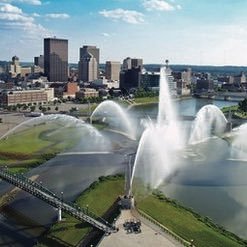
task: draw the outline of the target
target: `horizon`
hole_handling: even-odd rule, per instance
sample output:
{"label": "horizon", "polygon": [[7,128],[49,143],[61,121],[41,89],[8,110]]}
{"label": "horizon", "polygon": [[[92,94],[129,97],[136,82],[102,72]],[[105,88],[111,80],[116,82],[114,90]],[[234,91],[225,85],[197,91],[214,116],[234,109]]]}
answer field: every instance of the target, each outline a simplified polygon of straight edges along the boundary
{"label": "horizon", "polygon": [[[183,66],[200,67],[246,67],[247,69],[247,65],[230,65],[232,64],[226,65],[215,65],[205,64],[201,65],[195,64],[175,64],[169,63],[169,66]],[[166,64],[164,63],[143,63],[143,66],[148,65],[157,66],[161,66]],[[34,64],[34,62],[32,61],[20,61],[20,64],[30,63]],[[78,66],[78,62],[68,62],[69,66],[71,64],[77,64]],[[0,62],[11,62],[11,60],[7,61],[8,60],[0,60]],[[105,65],[106,60],[103,64],[102,62],[98,63],[101,65]],[[122,61],[120,61],[121,63],[122,65]]]}
{"label": "horizon", "polygon": [[9,61],[15,54],[23,61],[32,61],[34,57],[43,54],[43,39],[54,36],[69,40],[69,63],[77,63],[79,59],[79,48],[85,45],[96,45],[100,50],[100,57],[101,63],[110,60],[121,61],[128,56],[143,58],[144,64],[160,64],[163,60],[159,55],[163,53],[162,57],[166,57],[175,64],[193,64],[201,66],[247,66],[247,57],[242,55],[247,48],[247,34],[246,25],[247,17],[244,11],[247,7],[247,3],[240,0],[224,0],[224,4],[210,0],[203,0],[199,2],[195,0],[139,0],[135,1],[127,0],[84,0],[82,4],[80,0],[69,1],[65,0],[55,0],[51,1],[41,0],[0,0],[0,29],[2,33],[0,44],[3,49],[0,59]]}

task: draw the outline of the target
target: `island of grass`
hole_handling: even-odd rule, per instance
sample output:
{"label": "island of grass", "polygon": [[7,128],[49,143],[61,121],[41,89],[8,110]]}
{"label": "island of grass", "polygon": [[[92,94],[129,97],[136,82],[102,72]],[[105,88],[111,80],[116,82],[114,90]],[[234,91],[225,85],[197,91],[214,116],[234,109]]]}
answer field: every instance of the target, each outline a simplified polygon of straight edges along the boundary
{"label": "island of grass", "polygon": [[66,150],[71,148],[78,143],[80,139],[80,135],[78,135],[78,128],[72,127],[64,127],[54,124],[40,124],[19,131],[11,134],[0,140],[0,166],[8,166],[12,172],[24,172],[33,167],[37,166],[54,157],[58,153]]}
{"label": "island of grass", "polygon": [[[156,223],[160,226],[168,229],[176,235],[190,243],[193,238],[195,246],[200,247],[220,247],[218,246],[231,247],[246,246],[247,242],[234,234],[225,230],[224,228],[213,223],[209,218],[201,216],[191,210],[182,206],[173,200],[168,199],[160,191],[156,191],[142,198],[136,198],[136,208],[141,215]],[[115,218],[118,213],[118,208],[116,201],[121,194],[123,194],[124,178],[121,175],[102,177],[95,182],[77,198],[76,203],[82,207],[89,207],[91,211],[98,215],[102,216],[110,222]],[[77,246],[79,243],[83,243],[89,239],[86,246],[90,246],[92,238],[92,228],[89,224],[80,222],[67,215],[64,215],[64,221],[54,224],[51,228],[40,240],[38,246]],[[93,242],[94,246],[97,243]]]}
{"label": "island of grass", "polygon": [[[119,196],[123,194],[124,182],[124,177],[121,175],[115,175],[111,176],[105,177],[100,177],[99,180],[90,185],[90,187],[84,191],[82,193],[75,202],[78,205],[83,208],[88,207],[88,209],[97,215],[101,216],[109,222],[113,222],[114,218],[119,214],[119,209],[117,203]],[[49,231],[42,236],[37,246],[76,246],[80,243],[84,241],[90,241],[91,245],[92,241],[99,240],[102,236],[102,232],[98,232],[97,236],[95,238],[95,232],[93,232],[93,227],[87,223],[83,223],[75,219],[68,215],[63,215],[63,221],[56,223],[51,227]],[[91,236],[93,233],[93,240],[91,240]],[[90,246],[89,244],[85,246]]]}
{"label": "island of grass", "polygon": [[238,105],[231,106],[225,107],[224,107],[221,109],[224,114],[226,115],[230,113],[231,112],[233,118],[239,119],[243,119],[246,120],[247,118],[247,98],[243,99],[245,100],[239,102]]}

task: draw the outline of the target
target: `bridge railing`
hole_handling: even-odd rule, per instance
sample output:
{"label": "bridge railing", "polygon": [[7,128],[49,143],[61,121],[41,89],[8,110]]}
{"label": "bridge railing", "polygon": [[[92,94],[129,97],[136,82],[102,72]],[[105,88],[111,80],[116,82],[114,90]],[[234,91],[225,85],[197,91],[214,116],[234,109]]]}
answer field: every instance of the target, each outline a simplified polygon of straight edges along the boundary
{"label": "bridge railing", "polygon": [[19,174],[14,174],[10,172],[6,169],[0,169],[0,178],[29,193],[51,205],[56,208],[60,208],[61,210],[78,219],[78,220],[85,221],[92,225],[101,230],[109,233],[115,231],[115,226],[114,226],[101,217],[98,216],[88,209],[88,207],[84,208],[80,207],[74,203],[65,201],[57,196],[53,192],[46,188],[41,184],[31,180],[23,175]]}

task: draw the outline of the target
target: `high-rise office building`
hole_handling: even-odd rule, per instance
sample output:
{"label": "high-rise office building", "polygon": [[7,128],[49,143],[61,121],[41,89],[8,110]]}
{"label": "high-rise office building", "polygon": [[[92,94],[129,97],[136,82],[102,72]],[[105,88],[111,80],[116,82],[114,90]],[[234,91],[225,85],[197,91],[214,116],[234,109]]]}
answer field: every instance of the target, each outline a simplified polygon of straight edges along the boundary
{"label": "high-rise office building", "polygon": [[137,58],[133,58],[127,57],[127,58],[123,60],[123,65],[122,70],[128,70],[134,68],[138,68],[142,69],[143,67],[143,59]]}
{"label": "high-rise office building", "polygon": [[95,46],[86,45],[80,48],[80,56],[79,61],[83,60],[83,57],[88,56],[88,53],[96,59],[97,65],[97,78],[95,79],[99,78],[99,66],[100,52],[99,48],[98,48]]}
{"label": "high-rise office building", "polygon": [[132,58],[128,57],[127,58],[123,60],[123,65],[122,70],[125,70],[123,71],[131,69],[132,65],[131,67],[131,59]]}
{"label": "high-rise office building", "polygon": [[78,79],[84,82],[90,82],[96,80],[98,77],[98,63],[96,59],[91,53],[87,52],[86,52],[83,57],[81,57],[79,62],[78,65]]}
{"label": "high-rise office building", "polygon": [[123,65],[122,70],[120,74],[120,88],[123,89],[127,90],[127,91],[132,88],[139,88],[141,85],[141,74],[143,67],[143,60],[138,58],[133,58],[127,57],[127,58],[123,60]]}
{"label": "high-rise office building", "polygon": [[37,57],[34,57],[34,65],[36,66],[40,66],[38,67],[44,68],[44,57],[45,56],[41,55]]}
{"label": "high-rise office building", "polygon": [[63,39],[51,38],[45,38],[44,41],[44,70],[45,74],[48,78],[49,81],[55,82],[59,81],[60,82],[67,82],[68,80],[68,40]]}
{"label": "high-rise office building", "polygon": [[142,69],[143,67],[143,59],[136,58],[132,58],[131,61],[131,68],[138,68]]}
{"label": "high-rise office building", "polygon": [[107,61],[106,64],[105,71],[106,79],[114,81],[119,80],[120,74],[120,70],[121,66],[120,62],[111,61]]}
{"label": "high-rise office building", "polygon": [[17,56],[13,56],[12,59],[12,61],[9,67],[9,73],[10,73],[12,78],[14,78],[21,74],[21,68],[20,64],[19,59]]}

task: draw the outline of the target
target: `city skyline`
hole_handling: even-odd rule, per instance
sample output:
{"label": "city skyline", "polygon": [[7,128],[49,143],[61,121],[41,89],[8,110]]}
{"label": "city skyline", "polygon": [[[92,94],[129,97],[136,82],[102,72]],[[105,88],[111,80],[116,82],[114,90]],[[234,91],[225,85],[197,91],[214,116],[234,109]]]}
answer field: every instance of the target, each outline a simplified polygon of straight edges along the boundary
{"label": "city skyline", "polygon": [[100,64],[108,60],[121,61],[128,56],[143,58],[144,63],[162,63],[165,57],[174,64],[223,65],[247,65],[247,58],[243,55],[247,48],[247,31],[245,25],[247,18],[245,14],[247,2],[239,0],[222,0],[216,2],[212,0],[166,0],[139,0],[135,1],[127,0],[75,0],[71,1],[63,0],[0,0],[0,28],[2,35],[0,42],[2,48],[0,60],[9,60],[12,56],[17,55],[21,61],[33,61],[33,57],[43,54],[43,38],[54,36],[69,40],[69,62],[77,63],[79,59],[79,48],[85,45],[96,45],[101,51]]}

